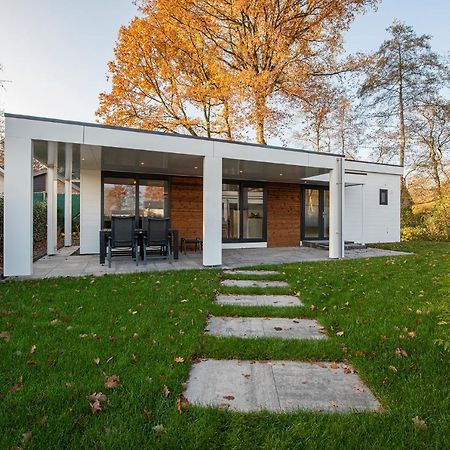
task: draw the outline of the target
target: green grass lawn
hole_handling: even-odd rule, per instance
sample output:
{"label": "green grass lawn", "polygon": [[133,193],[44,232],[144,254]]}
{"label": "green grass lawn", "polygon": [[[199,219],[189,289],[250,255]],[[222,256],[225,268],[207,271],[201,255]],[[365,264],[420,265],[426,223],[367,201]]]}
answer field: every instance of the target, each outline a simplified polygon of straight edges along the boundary
{"label": "green grass lawn", "polygon": [[[290,290],[276,289],[274,293],[299,292],[306,306],[295,308],[242,308],[214,305],[213,299],[222,275],[216,270],[176,272],[2,283],[0,288],[0,448],[77,449],[81,448],[118,449],[169,448],[222,449],[372,448],[377,449],[424,448],[441,449],[450,448],[449,354],[434,341],[449,339],[449,328],[441,318],[449,304],[450,282],[450,244],[446,243],[391,244],[390,248],[416,252],[414,256],[294,264],[274,266],[290,284]],[[322,360],[349,361],[381,402],[383,413],[337,414],[299,412],[294,414],[239,414],[226,411],[189,407],[178,413],[177,400],[187,379],[191,363],[201,357],[228,358]],[[317,318],[331,337],[325,342],[221,339],[201,334],[209,313],[219,315],[243,315]],[[87,397],[97,391],[107,395],[102,411],[93,414]],[[120,377],[116,388],[105,388],[106,379],[114,375]]]}

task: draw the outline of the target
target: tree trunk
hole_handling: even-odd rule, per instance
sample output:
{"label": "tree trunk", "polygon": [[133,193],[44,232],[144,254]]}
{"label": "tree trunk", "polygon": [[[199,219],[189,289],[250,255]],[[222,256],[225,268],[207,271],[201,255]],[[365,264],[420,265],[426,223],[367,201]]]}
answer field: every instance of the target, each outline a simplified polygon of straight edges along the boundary
{"label": "tree trunk", "polygon": [[231,141],[232,139],[232,134],[230,120],[230,116],[229,105],[227,100],[225,100],[224,103],[224,118],[226,129],[226,133],[227,139]]}
{"label": "tree trunk", "polygon": [[[399,104],[399,162],[402,167],[405,163],[406,137],[405,127],[404,108],[403,85],[403,80],[402,51],[400,46],[398,52],[398,63],[399,97],[398,96]],[[412,205],[412,199],[409,193],[404,176],[401,176],[401,203],[402,207],[410,208]]]}
{"label": "tree trunk", "polygon": [[258,96],[257,94],[255,101],[255,119],[256,135],[256,139],[258,144],[266,144],[265,135],[265,127],[266,105],[266,100],[264,96]]}
{"label": "tree trunk", "polygon": [[439,162],[435,155],[434,148],[430,145],[429,149],[429,153],[430,159],[432,163],[432,176],[436,186],[438,197],[441,198],[442,196],[442,190],[440,177],[439,170]]}

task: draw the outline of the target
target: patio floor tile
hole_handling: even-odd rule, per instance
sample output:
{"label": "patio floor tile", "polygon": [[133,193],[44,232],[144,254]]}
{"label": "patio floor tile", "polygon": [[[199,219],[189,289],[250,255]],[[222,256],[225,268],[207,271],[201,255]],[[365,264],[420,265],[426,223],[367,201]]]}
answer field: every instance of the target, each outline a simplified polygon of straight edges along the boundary
{"label": "patio floor tile", "polygon": [[298,410],[325,411],[329,412],[380,411],[381,405],[352,369],[342,364],[326,363],[313,363],[290,361],[261,361],[218,360],[208,359],[194,364],[191,370],[185,396],[192,405],[217,407],[242,412],[249,412],[265,410],[275,412],[285,412]]}
{"label": "patio floor tile", "polygon": [[272,337],[280,339],[306,339],[319,340],[327,338],[317,321],[309,319],[304,319],[257,317],[220,317],[210,316],[205,331],[208,335],[222,337],[257,338]]}

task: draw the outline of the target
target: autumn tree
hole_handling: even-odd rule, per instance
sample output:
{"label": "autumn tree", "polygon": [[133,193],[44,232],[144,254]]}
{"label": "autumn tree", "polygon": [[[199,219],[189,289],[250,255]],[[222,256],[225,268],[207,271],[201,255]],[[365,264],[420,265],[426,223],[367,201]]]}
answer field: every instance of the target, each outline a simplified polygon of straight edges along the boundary
{"label": "autumn tree", "polygon": [[425,150],[421,161],[418,168],[431,174],[431,178],[433,179],[438,197],[442,197],[442,179],[449,181],[447,170],[448,159],[450,152],[450,101],[438,96],[432,96],[426,103],[417,108],[413,135],[416,139],[417,145]]}
{"label": "autumn tree", "polygon": [[[440,58],[431,48],[429,35],[417,35],[412,28],[396,20],[387,30],[390,35],[389,39],[385,40],[374,54],[370,55],[371,63],[366,66],[365,78],[359,91],[360,96],[367,101],[367,105],[373,112],[372,117],[376,120],[379,127],[389,130],[389,128],[395,129],[398,142],[398,160],[401,165],[406,165],[410,162],[407,157],[408,146],[411,136],[408,125],[411,121],[415,108],[419,106],[422,98],[438,83],[442,81],[442,77],[445,67]],[[401,187],[406,188],[404,179]]]}
{"label": "autumn tree", "polygon": [[143,17],[137,18],[127,27],[121,29],[115,51],[115,61],[109,64],[112,84],[111,92],[101,94],[98,115],[107,123],[117,123],[167,131],[181,131],[196,135],[209,135],[225,136],[231,139],[249,128],[253,129],[257,142],[266,143],[269,135],[279,129],[280,123],[290,115],[284,109],[285,100],[308,97],[307,85],[310,78],[326,76],[336,72],[337,57],[342,49],[342,34],[349,26],[355,15],[376,4],[378,0],[288,0],[281,2],[270,0],[143,0],[139,2]]}

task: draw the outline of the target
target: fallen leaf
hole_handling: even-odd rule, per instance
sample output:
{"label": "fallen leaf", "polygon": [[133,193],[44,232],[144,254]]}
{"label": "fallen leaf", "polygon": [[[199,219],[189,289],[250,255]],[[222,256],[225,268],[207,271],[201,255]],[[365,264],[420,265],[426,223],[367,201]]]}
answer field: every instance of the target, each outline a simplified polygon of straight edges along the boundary
{"label": "fallen leaf", "polygon": [[183,363],[185,361],[183,357],[176,357],[175,360],[176,363]]}
{"label": "fallen leaf", "polygon": [[427,429],[427,426],[424,420],[420,419],[418,416],[414,416],[416,417],[412,418],[412,421],[415,427],[416,427],[423,430]]}
{"label": "fallen leaf", "polygon": [[106,401],[107,397],[106,395],[101,392],[97,392],[99,393],[94,393],[88,396],[88,400],[91,401],[98,401],[102,402]]}
{"label": "fallen leaf", "polygon": [[330,365],[330,368],[333,369],[338,369],[338,364],[336,362],[332,362]]}
{"label": "fallen leaf", "polygon": [[343,368],[344,374],[348,374],[355,373],[355,370],[352,368],[346,365],[344,365]]}
{"label": "fallen leaf", "polygon": [[60,321],[56,318],[54,319],[50,322],[52,324],[50,325],[55,325]]}
{"label": "fallen leaf", "polygon": [[395,355],[400,358],[407,358],[408,356],[407,352],[403,349],[399,347],[395,349]]}
{"label": "fallen leaf", "polygon": [[159,434],[161,434],[165,432],[165,429],[163,425],[161,424],[159,424],[153,427],[152,428],[153,431]]}
{"label": "fallen leaf", "polygon": [[9,342],[10,340],[10,335],[7,331],[3,331],[1,332],[0,333],[0,339],[4,340],[5,342]]}
{"label": "fallen leaf", "polygon": [[91,408],[92,413],[95,414],[98,412],[102,411],[103,407],[102,403],[106,401],[107,397],[103,393],[99,392],[98,393],[94,393],[88,396],[88,400]]}
{"label": "fallen leaf", "polygon": [[23,433],[22,438],[23,443],[26,444],[28,443],[31,438],[32,434],[32,431],[28,431],[28,432]]}
{"label": "fallen leaf", "polygon": [[182,395],[184,394],[180,394],[180,395],[177,399],[177,410],[179,414],[181,414],[183,410],[187,410],[189,405],[189,403],[187,399]]}
{"label": "fallen leaf", "polygon": [[277,331],[282,331],[282,327],[277,327],[279,326],[273,328]]}
{"label": "fallen leaf", "polygon": [[119,376],[115,375],[112,375],[106,379],[105,386],[106,388],[111,389],[118,387],[120,379]]}
{"label": "fallen leaf", "polygon": [[35,352],[37,348],[37,347],[36,345],[32,345],[31,349],[30,350],[30,354],[36,353]]}
{"label": "fallen leaf", "polygon": [[334,401],[330,401],[331,406],[336,407],[338,407],[337,402],[333,400]]}
{"label": "fallen leaf", "polygon": [[97,365],[99,365],[100,361],[100,359],[101,358],[98,357],[94,358],[93,362]]}
{"label": "fallen leaf", "polygon": [[389,365],[388,368],[395,373],[399,372],[398,371],[398,370],[395,366],[391,365]]}
{"label": "fallen leaf", "polygon": [[137,362],[139,358],[138,357],[137,355],[133,354],[132,353],[131,360],[134,364],[135,363]]}
{"label": "fallen leaf", "polygon": [[409,332],[408,331],[408,336],[412,338],[415,338],[416,337],[416,333],[413,331]]}
{"label": "fallen leaf", "polygon": [[11,386],[8,391],[11,392],[15,392],[19,390],[23,387],[23,378],[22,375],[19,379],[18,383],[16,383]]}
{"label": "fallen leaf", "polygon": [[107,364],[111,361],[113,361],[111,360],[115,357],[113,356],[112,356],[106,360],[106,364]]}
{"label": "fallen leaf", "polygon": [[166,385],[164,385],[163,390],[163,396],[166,398],[170,395],[171,391],[169,389]]}
{"label": "fallen leaf", "polygon": [[337,336],[342,337],[344,334],[344,332],[342,331],[340,331],[336,333]]}
{"label": "fallen leaf", "polygon": [[149,418],[150,416],[151,418],[151,411],[149,410],[145,407],[143,412],[145,417]]}
{"label": "fallen leaf", "polygon": [[231,395],[226,395],[228,396],[223,396],[224,399],[229,400],[234,400],[235,398],[235,397]]}

